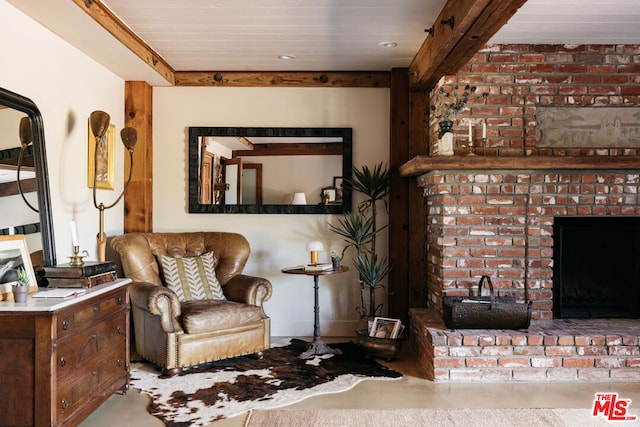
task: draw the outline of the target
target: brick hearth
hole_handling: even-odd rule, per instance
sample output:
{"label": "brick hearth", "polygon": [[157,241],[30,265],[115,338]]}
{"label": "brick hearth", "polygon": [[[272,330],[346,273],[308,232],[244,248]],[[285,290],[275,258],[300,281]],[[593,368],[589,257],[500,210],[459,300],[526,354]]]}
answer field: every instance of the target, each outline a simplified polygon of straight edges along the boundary
{"label": "brick hearth", "polygon": [[509,330],[447,329],[437,315],[427,309],[410,309],[412,343],[420,356],[421,364],[425,369],[429,378],[437,382],[456,381],[602,381],[640,381],[640,320],[635,319],[561,320],[538,321],[525,331]]}

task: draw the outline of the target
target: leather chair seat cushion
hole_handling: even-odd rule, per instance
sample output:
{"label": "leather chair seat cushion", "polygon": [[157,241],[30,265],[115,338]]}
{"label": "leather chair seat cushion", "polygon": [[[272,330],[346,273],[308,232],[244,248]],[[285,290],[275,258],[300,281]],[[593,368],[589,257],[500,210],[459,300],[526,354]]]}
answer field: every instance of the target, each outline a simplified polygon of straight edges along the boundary
{"label": "leather chair seat cushion", "polygon": [[234,328],[257,323],[262,321],[263,316],[263,312],[261,307],[229,301],[215,300],[206,300],[204,301],[189,301],[182,303],[182,319],[184,331],[189,334],[194,334]]}

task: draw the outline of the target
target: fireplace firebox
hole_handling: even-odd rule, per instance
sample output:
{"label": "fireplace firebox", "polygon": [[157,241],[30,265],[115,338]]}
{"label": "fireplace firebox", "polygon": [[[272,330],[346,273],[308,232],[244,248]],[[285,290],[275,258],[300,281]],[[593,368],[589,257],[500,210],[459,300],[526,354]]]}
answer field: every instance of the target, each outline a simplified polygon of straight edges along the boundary
{"label": "fireplace firebox", "polygon": [[553,313],[555,318],[640,318],[640,218],[634,217],[555,217],[554,226]]}

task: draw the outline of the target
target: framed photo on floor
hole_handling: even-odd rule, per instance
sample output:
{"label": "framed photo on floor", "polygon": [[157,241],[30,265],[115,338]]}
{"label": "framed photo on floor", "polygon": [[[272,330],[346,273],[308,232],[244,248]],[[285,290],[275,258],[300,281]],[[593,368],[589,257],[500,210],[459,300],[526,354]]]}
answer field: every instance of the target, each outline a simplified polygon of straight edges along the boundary
{"label": "framed photo on floor", "polygon": [[390,339],[394,339],[398,337],[400,332],[402,323],[400,319],[387,318],[381,317],[375,317],[369,334],[371,337],[380,338]]}

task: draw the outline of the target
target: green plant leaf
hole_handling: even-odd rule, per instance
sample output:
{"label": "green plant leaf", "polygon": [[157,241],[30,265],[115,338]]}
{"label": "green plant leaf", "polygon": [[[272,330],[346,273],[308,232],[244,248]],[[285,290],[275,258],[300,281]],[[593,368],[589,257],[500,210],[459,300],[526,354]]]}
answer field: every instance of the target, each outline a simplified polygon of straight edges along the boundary
{"label": "green plant leaf", "polygon": [[381,161],[372,170],[366,165],[360,170],[353,168],[354,178],[351,182],[352,188],[364,194],[368,198],[368,203],[372,203],[385,197],[388,195],[390,184],[391,174],[388,168]]}
{"label": "green plant leaf", "polygon": [[351,212],[346,214],[338,220],[339,225],[336,226],[329,224],[331,230],[341,236],[349,244],[343,250],[343,256],[346,249],[351,246],[361,247],[370,241],[375,234],[373,231],[374,221],[373,217],[367,218],[360,212]]}
{"label": "green plant leaf", "polygon": [[370,254],[362,254],[357,257],[356,262],[356,268],[360,274],[361,280],[373,289],[377,288],[389,273],[391,269],[388,258],[385,256],[379,260],[376,253]]}

